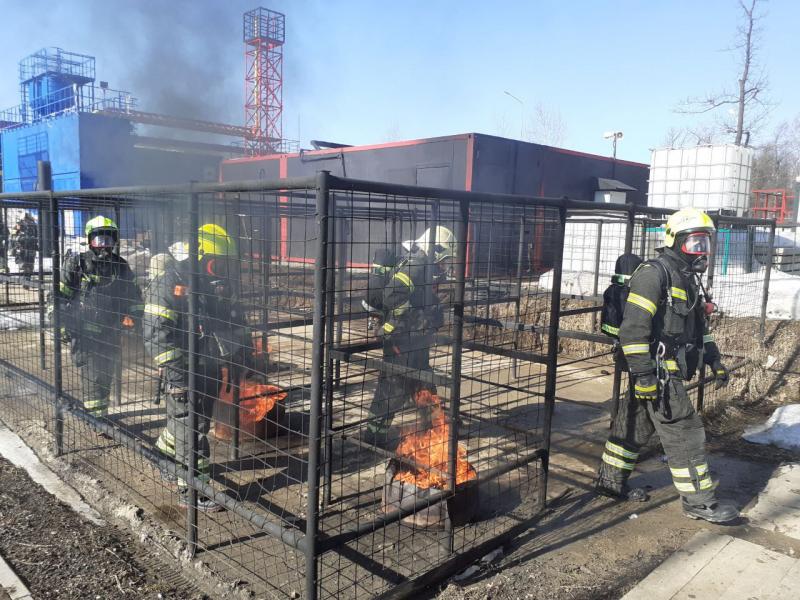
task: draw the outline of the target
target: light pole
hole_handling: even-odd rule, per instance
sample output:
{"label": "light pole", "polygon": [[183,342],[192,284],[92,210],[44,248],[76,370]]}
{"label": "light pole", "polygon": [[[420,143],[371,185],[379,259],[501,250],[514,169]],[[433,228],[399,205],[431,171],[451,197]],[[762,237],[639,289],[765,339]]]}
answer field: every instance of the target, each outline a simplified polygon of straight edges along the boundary
{"label": "light pole", "polygon": [[520,99],[508,91],[504,91],[504,93],[513,99],[520,104],[521,123],[520,126],[520,140],[522,140],[524,136],[524,102]]}
{"label": "light pole", "polygon": [[617,141],[623,138],[623,131],[608,131],[603,134],[603,139],[612,139],[612,178],[616,178],[616,159]]}

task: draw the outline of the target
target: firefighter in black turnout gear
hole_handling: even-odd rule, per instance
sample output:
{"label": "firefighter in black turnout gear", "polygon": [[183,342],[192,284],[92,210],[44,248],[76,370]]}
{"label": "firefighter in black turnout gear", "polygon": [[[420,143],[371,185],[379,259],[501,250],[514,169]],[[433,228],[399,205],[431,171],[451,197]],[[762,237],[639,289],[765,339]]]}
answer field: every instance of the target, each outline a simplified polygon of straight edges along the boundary
{"label": "firefighter in black turnout gear", "polygon": [[[198,229],[198,244],[200,264],[196,294],[198,335],[196,383],[198,446],[198,480],[210,480],[210,452],[208,435],[214,402],[220,389],[223,367],[242,363],[246,352],[252,350],[252,338],[245,324],[245,315],[235,298],[236,243],[220,225],[206,224]],[[160,434],[155,447],[185,469],[189,464],[189,422],[190,410],[188,394],[189,375],[188,368],[188,301],[191,268],[187,242],[178,242],[171,246],[162,271],[151,282],[147,290],[144,319],[144,335],[145,347],[156,363],[166,384],[167,423]],[[218,511],[222,507],[209,498],[199,496],[198,509],[204,511]],[[186,507],[188,494],[185,480],[178,478],[180,504]]]}
{"label": "firefighter in black turnout gear", "polygon": [[[383,341],[383,360],[388,364],[412,369],[418,372],[430,372],[430,348],[434,342],[434,335],[444,322],[443,309],[434,287],[447,276],[444,267],[445,260],[455,257],[456,240],[451,230],[443,226],[427,229],[416,241],[403,242],[406,254],[398,259],[395,264],[383,271],[383,285],[369,292],[370,311],[380,311],[382,323],[378,331]],[[436,393],[435,387],[414,377],[381,371],[369,412],[370,420],[366,428],[366,441],[386,449],[397,443],[399,439],[390,439],[389,432],[394,413],[412,402],[416,393],[424,389]]]}
{"label": "firefighter in black turnout gear", "polygon": [[23,275],[24,279],[29,280],[34,270],[34,265],[36,254],[39,248],[38,231],[38,226],[32,215],[26,212],[23,218],[16,223],[15,229],[12,235],[12,251],[16,263],[20,268]]}
{"label": "firefighter in black turnout gear", "polygon": [[646,499],[643,493],[628,489],[627,481],[634,468],[642,447],[657,430],[668,459],[673,482],[681,496],[683,512],[689,517],[717,523],[730,522],[740,515],[734,506],[717,500],[704,448],[705,432],[701,417],[696,413],[686,391],[685,383],[693,378],[702,362],[711,366],[719,386],[728,383],[728,372],[720,360],[720,353],[709,331],[707,305],[710,301],[702,286],[700,275],[706,270],[714,224],[707,214],[690,207],[674,213],[667,221],[663,248],[656,259],[643,263],[632,276],[619,336],[622,352],[628,367],[634,393],[622,397],[610,436],[605,446],[596,487],[598,493],[620,498]]}
{"label": "firefighter in black turnout gear", "polygon": [[61,313],[62,335],[69,343],[74,365],[79,368],[83,408],[94,417],[107,416],[112,381],[121,360],[122,331],[134,329],[136,319],[140,319],[143,306],[140,291],[127,261],[119,255],[119,231],[116,222],[103,216],[97,216],[86,223],[85,230],[90,251],[66,255],[62,269],[58,298]]}
{"label": "firefighter in black turnout gear", "polygon": [[8,263],[8,256],[10,233],[6,224],[4,221],[0,221],[0,272],[7,273],[9,272]]}

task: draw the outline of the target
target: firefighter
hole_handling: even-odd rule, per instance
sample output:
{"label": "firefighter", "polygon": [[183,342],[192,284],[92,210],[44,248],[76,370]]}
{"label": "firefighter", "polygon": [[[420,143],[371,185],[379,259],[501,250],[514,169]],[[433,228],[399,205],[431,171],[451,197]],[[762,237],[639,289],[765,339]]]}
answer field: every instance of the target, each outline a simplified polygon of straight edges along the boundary
{"label": "firefighter", "polygon": [[[371,302],[374,308],[381,311],[382,325],[378,331],[383,343],[383,361],[389,365],[409,368],[420,372],[430,372],[430,350],[435,333],[443,324],[443,310],[435,289],[437,284],[446,277],[445,261],[455,256],[456,240],[451,230],[442,225],[426,230],[418,240],[404,242],[405,255],[386,274],[382,297]],[[366,429],[366,441],[388,450],[398,439],[389,439],[390,427],[394,413],[404,407],[418,391],[425,389],[435,393],[435,387],[412,376],[381,371],[369,411],[370,419]]]}
{"label": "firefighter", "polygon": [[33,272],[36,253],[38,250],[38,227],[34,219],[30,213],[26,212],[23,218],[17,222],[14,233],[12,237],[13,245],[13,252],[16,264],[20,266],[24,279],[29,281]]}
{"label": "firefighter", "polygon": [[7,274],[9,272],[8,263],[9,240],[10,236],[9,229],[4,221],[0,221],[0,271]]}
{"label": "firefighter", "polygon": [[[252,345],[252,337],[246,327],[244,312],[234,298],[236,258],[236,243],[221,226],[214,224],[205,224],[198,229],[198,243],[200,266],[196,295],[198,336],[196,382],[197,409],[196,413],[198,480],[210,481],[210,452],[208,436],[214,401],[218,395],[222,376],[222,367],[246,360],[242,356]],[[188,259],[188,244],[184,241],[172,245],[161,265],[163,271],[155,276],[148,287],[144,312],[144,335],[146,348],[160,370],[166,387],[167,422],[156,443],[158,450],[185,469],[189,463],[189,425],[190,408],[188,404],[188,299],[191,265]],[[220,510],[221,506],[208,497],[199,496],[198,509],[207,512]],[[188,490],[185,480],[178,478],[179,504],[187,506]]]}
{"label": "firefighter", "polygon": [[58,295],[62,317],[62,334],[69,343],[73,362],[79,370],[82,388],[82,402],[84,410],[96,417],[107,416],[112,379],[121,360],[122,331],[134,329],[135,320],[141,317],[142,305],[141,294],[127,261],[119,255],[119,229],[114,220],[98,215],[87,222],[85,228],[89,250],[79,253],[70,253],[65,257]]}
{"label": "firefighter", "polygon": [[671,215],[666,224],[663,247],[655,259],[642,264],[632,276],[619,338],[633,387],[633,395],[623,395],[603,452],[596,489],[598,493],[612,497],[645,500],[643,491],[628,488],[627,481],[635,466],[641,448],[655,431],[659,436],[667,456],[673,481],[681,497],[683,511],[690,518],[723,524],[739,517],[736,506],[717,500],[704,448],[705,434],[702,420],[693,407],[685,387],[702,363],[711,366],[719,387],[728,383],[729,376],[708,327],[708,317],[713,307],[699,277],[707,268],[714,225],[708,214],[693,208],[686,208]]}

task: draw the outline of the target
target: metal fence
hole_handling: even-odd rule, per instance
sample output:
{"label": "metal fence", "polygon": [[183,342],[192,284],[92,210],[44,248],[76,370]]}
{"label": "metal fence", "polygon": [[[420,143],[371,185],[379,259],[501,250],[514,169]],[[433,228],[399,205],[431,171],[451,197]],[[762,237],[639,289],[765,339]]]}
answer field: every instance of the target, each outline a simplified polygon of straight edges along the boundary
{"label": "metal fence", "polygon": [[[529,527],[545,507],[551,429],[559,362],[608,356],[610,341],[596,330],[599,299],[618,253],[638,248],[649,257],[662,213],[626,206],[420,188],[338,178],[322,172],[315,178],[0,196],[7,222],[24,209],[37,213],[43,249],[32,280],[15,273],[3,275],[0,367],[5,373],[0,415],[20,429],[44,421],[57,450],[185,536],[189,550],[232,579],[247,579],[257,593],[334,597],[410,596]],[[134,273],[126,293],[102,290],[110,282],[80,263],[84,222],[99,214],[119,223],[121,251]],[[775,224],[720,217],[719,227],[742,228],[746,239],[771,243]],[[725,284],[732,256],[715,262],[714,291],[735,297],[736,284]],[[446,227],[456,238],[444,261],[437,263],[436,227]],[[369,303],[378,296],[387,304],[381,309],[394,331],[375,319]],[[90,292],[113,299],[100,305],[70,301]],[[769,282],[768,271],[747,273],[764,295]],[[752,319],[754,330],[763,329],[764,311]],[[376,259],[387,257],[390,270],[376,268]],[[737,318],[734,303],[721,320]]]}

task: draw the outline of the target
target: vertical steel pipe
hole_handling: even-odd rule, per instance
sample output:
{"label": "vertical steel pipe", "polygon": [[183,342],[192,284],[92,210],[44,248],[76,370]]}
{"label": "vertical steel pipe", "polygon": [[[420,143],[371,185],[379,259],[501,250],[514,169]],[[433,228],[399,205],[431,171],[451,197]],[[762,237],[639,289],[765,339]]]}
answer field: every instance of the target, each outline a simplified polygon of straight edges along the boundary
{"label": "vertical steel pipe", "polygon": [[[45,240],[49,241],[50,235],[45,236],[45,217],[46,211],[48,208],[43,200],[39,200],[39,205],[38,236],[39,240],[38,265],[38,292],[37,296],[38,300],[39,320],[39,349],[40,367],[43,371],[47,369],[45,332],[46,330],[46,310],[44,278],[44,255],[46,251]],[[44,163],[40,160],[39,165],[46,164],[49,168],[49,163]],[[55,302],[55,295],[53,299]]]}
{"label": "vertical steel pipe", "polygon": [[334,272],[330,276],[326,276],[325,301],[325,345],[326,349],[325,362],[325,404],[324,417],[325,425],[323,429],[324,447],[323,507],[327,507],[331,503],[332,489],[332,470],[333,438],[331,434],[333,423],[333,396],[335,381],[335,367],[332,349],[336,347],[341,341],[339,328],[334,332],[337,310],[341,318],[341,310],[336,301],[339,293],[340,274],[337,268],[337,262],[341,262],[342,252],[339,247],[342,240],[342,229],[337,211],[336,198],[335,194],[329,198],[329,218],[327,222],[328,233],[327,246],[327,263]]}
{"label": "vertical steel pipe", "polygon": [[[524,247],[525,218],[524,213],[525,209],[521,208],[522,214],[520,217],[520,228],[518,244],[516,281],[515,304],[515,316],[514,320],[515,326],[513,341],[513,346],[514,350],[518,350],[519,342],[519,325],[521,309],[522,281],[523,270],[522,270]],[[517,358],[512,358],[512,378],[518,378],[518,367]]]}
{"label": "vertical steel pipe", "polygon": [[546,499],[546,494],[549,466],[550,441],[556,393],[558,358],[558,336],[560,316],[560,293],[563,265],[564,244],[567,212],[562,206],[558,211],[558,226],[556,230],[557,238],[553,241],[555,246],[552,283],[550,312],[548,328],[547,366],[544,395],[545,405],[543,432],[543,481],[539,489],[539,506],[544,506]]}
{"label": "vertical steel pipe", "polygon": [[[448,454],[448,489],[454,494],[457,486],[457,460],[459,433],[462,356],[464,303],[467,247],[466,235],[469,219],[469,200],[460,200],[459,205],[460,213],[455,234],[457,244],[454,269],[455,283],[453,302],[452,349],[451,387],[450,392]],[[447,522],[448,550],[452,554],[454,547],[454,531],[451,519]]]}
{"label": "vertical steel pipe", "polygon": [[[603,227],[603,221],[599,221],[597,224],[597,239],[595,251],[595,267],[593,281],[593,296],[597,296],[599,292],[599,279],[602,243]],[[595,331],[597,324],[597,312],[592,312],[592,331]],[[593,352],[596,351],[596,344],[593,344]]]}
{"label": "vertical steel pipe", "polygon": [[188,237],[190,272],[187,319],[188,337],[188,395],[187,399],[189,411],[188,420],[188,448],[189,462],[187,469],[188,503],[186,524],[187,532],[187,549],[190,556],[194,556],[197,548],[198,528],[197,508],[198,496],[195,483],[197,477],[198,455],[197,412],[199,404],[197,396],[198,346],[198,328],[199,240],[198,236],[199,222],[199,195],[192,190],[189,200],[189,228]]}
{"label": "vertical steel pipe", "polygon": [[319,515],[319,492],[320,474],[319,469],[321,418],[324,389],[323,372],[325,361],[325,320],[330,316],[325,314],[328,247],[328,208],[329,198],[328,171],[320,171],[317,175],[316,204],[317,248],[314,275],[314,297],[312,347],[312,366],[310,408],[308,470],[308,486],[306,520],[305,575],[305,593],[307,600],[316,600],[318,567],[317,550]]}
{"label": "vertical steel pipe", "polygon": [[[114,406],[120,406],[122,402],[122,391],[123,363],[125,358],[122,354],[122,348],[120,348],[120,360],[116,361],[115,365],[114,382]],[[120,202],[117,199],[114,203],[114,218],[115,222],[119,228],[121,239],[122,231],[122,226]],[[120,339],[120,344],[122,344],[122,339]],[[118,317],[122,318],[119,314]]]}
{"label": "vertical steel pipe", "polygon": [[[46,309],[44,279],[44,254],[51,250],[52,242],[48,227],[52,218],[57,218],[57,215],[48,215],[49,208],[43,200],[39,200],[38,208],[39,216],[37,227],[39,244],[38,261],[38,287],[39,329],[39,347],[40,367],[43,371],[47,368],[45,332],[46,328]],[[37,161],[37,190],[42,191],[52,191],[52,176],[51,163],[47,161]]]}
{"label": "vertical steel pipe", "polygon": [[61,271],[59,236],[60,236],[58,199],[51,193],[49,203],[50,214],[54,217],[50,220],[52,231],[52,246],[51,250],[52,272],[52,286],[51,290],[54,300],[54,307],[52,321],[53,343],[53,361],[55,406],[54,417],[54,452],[57,457],[63,453],[63,431],[64,423],[62,397],[63,393],[62,364],[61,311],[61,303],[57,301],[60,285],[60,269]]}
{"label": "vertical steel pipe", "polygon": [[[239,366],[230,362],[228,368],[229,373],[228,378],[232,390],[231,415],[231,445],[229,451],[231,461],[238,461],[240,457],[241,435],[240,409],[241,395]],[[241,224],[241,194],[235,194],[234,219],[234,237],[236,241],[237,257],[237,267],[236,271],[238,279],[231,286],[234,296],[239,297],[241,290],[242,243]],[[225,203],[226,217],[227,226],[227,203]]]}
{"label": "vertical steel pipe", "polygon": [[766,317],[769,294],[769,288],[774,258],[774,250],[776,230],[776,222],[774,219],[769,222],[769,234],[768,238],[764,280],[762,296],[760,324],[760,339],[763,346],[765,338]]}
{"label": "vertical steel pipe", "polygon": [[627,222],[625,236],[625,253],[632,253],[633,249],[633,242],[635,230],[635,221],[636,215],[635,206],[632,204],[628,204]]}

